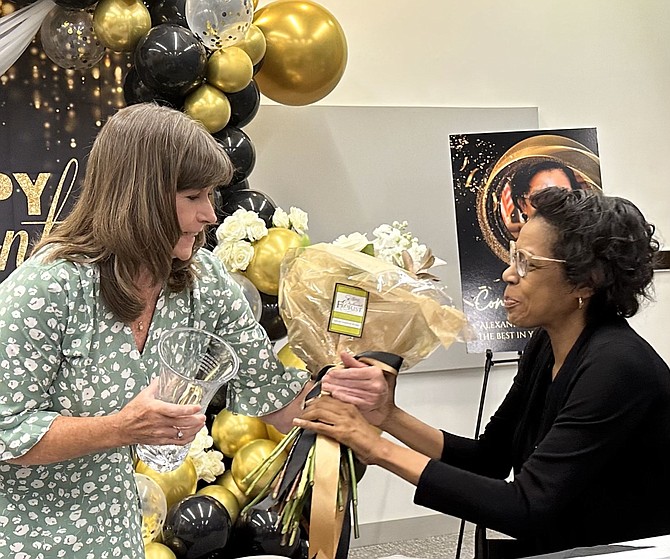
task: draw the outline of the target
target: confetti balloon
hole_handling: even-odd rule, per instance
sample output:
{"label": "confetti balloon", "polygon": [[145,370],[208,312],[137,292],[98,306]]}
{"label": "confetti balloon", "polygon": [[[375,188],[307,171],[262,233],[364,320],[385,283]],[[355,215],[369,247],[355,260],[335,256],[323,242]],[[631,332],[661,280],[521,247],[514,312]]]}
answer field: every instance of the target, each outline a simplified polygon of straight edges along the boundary
{"label": "confetti balloon", "polygon": [[161,533],[167,512],[167,502],[163,491],[156,481],[146,475],[135,472],[135,480],[140,500],[140,504],[142,516],[142,535],[145,545],[155,540]]}
{"label": "confetti balloon", "polygon": [[243,39],[253,20],[253,2],[249,0],[186,0],[185,6],[186,18],[189,27],[211,51],[232,46]]}
{"label": "confetti balloon", "polygon": [[44,52],[55,64],[66,69],[80,70],[90,68],[99,62],[105,52],[105,47],[98,38],[93,27],[93,16],[88,10],[74,10],[55,6],[44,19],[40,28],[40,34]]}

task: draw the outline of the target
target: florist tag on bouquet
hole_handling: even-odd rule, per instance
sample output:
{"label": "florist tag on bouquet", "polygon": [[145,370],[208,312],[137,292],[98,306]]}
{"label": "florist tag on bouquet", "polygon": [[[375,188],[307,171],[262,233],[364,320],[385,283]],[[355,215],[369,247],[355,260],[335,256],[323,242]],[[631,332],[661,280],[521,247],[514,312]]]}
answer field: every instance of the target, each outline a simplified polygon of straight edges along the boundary
{"label": "florist tag on bouquet", "polygon": [[360,338],[362,335],[368,303],[369,293],[363,289],[353,286],[336,282],[328,325],[328,331],[337,334],[342,334],[353,337]]}

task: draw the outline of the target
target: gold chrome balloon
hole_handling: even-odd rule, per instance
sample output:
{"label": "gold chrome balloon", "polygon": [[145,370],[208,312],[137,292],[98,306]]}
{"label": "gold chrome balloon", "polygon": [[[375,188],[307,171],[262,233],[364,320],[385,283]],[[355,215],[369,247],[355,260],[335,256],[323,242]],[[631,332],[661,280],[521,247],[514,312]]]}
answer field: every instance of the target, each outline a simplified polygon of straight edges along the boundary
{"label": "gold chrome balloon", "polygon": [[208,495],[213,497],[221,503],[228,512],[233,523],[234,524],[240,512],[240,506],[234,494],[226,488],[220,485],[215,484],[213,485],[209,485],[204,487],[197,492],[197,495]]}
{"label": "gold chrome balloon", "polygon": [[[246,493],[247,489],[251,486],[251,480],[246,477],[258,466],[267,459],[277,445],[275,442],[268,439],[259,439],[251,442],[239,449],[232,461],[231,470],[233,479],[239,488]],[[254,497],[259,494],[272,479],[281,468],[287,457],[286,453],[282,452],[270,465],[267,471],[256,483],[253,488],[249,493],[249,497]]]}
{"label": "gold chrome balloon", "polygon": [[240,91],[246,87],[250,82],[253,76],[253,64],[248,54],[237,46],[233,46],[216,51],[210,56],[207,66],[207,82],[226,93],[232,93]]}
{"label": "gold chrome balloon", "polygon": [[256,417],[252,417],[236,414],[224,409],[218,413],[213,422],[211,432],[215,447],[219,449],[226,457],[233,457],[240,448],[253,440],[267,438],[267,431],[265,423],[260,419]]}
{"label": "gold chrome balloon", "polygon": [[137,462],[136,471],[149,477],[158,483],[165,495],[168,509],[174,504],[186,497],[195,493],[198,479],[196,469],[191,458],[187,456],[183,463],[176,469],[170,472],[160,473],[154,470],[140,460]]}
{"label": "gold chrome balloon", "polygon": [[263,63],[255,78],[262,93],[276,102],[287,105],[305,105],[316,102],[330,93],[339,82],[345,70],[347,59],[347,44],[343,30],[333,15],[317,3],[306,0],[285,0],[273,2],[261,8],[255,15],[254,23],[264,34],[267,46]]}
{"label": "gold chrome balloon", "polygon": [[236,498],[240,506],[240,507],[244,507],[251,499],[251,497],[246,496],[242,490],[238,487],[232,476],[232,472],[229,470],[217,478],[216,484],[222,486],[233,494]]}
{"label": "gold chrome balloon", "polygon": [[231,113],[230,103],[224,93],[220,91],[215,87],[206,84],[202,84],[195,91],[188,95],[184,103],[184,112],[192,118],[201,122],[211,134],[223,129],[229,121]]}
{"label": "gold chrome balloon", "polygon": [[306,370],[306,366],[305,362],[298,357],[292,350],[289,344],[287,343],[277,352],[277,357],[282,364],[286,367],[292,367],[301,369]]}
{"label": "gold chrome balloon", "polygon": [[245,51],[251,60],[253,65],[255,65],[263,59],[266,51],[266,42],[264,34],[257,26],[252,24],[247,31],[242,41],[235,44],[235,47],[239,48]]}
{"label": "gold chrome balloon", "polygon": [[281,442],[285,436],[285,434],[280,432],[277,428],[269,424],[265,424],[268,432],[268,438],[277,444]]}
{"label": "gold chrome balloon", "polygon": [[151,17],[147,8],[141,0],[100,0],[97,4],[93,17],[93,23],[94,29],[101,43],[111,50],[118,52],[132,52],[137,43],[151,28]]}
{"label": "gold chrome balloon", "polygon": [[145,559],[176,559],[176,555],[172,551],[170,548],[160,543],[155,542],[151,542],[145,546]]}
{"label": "gold chrome balloon", "polygon": [[268,234],[253,244],[254,255],[244,274],[256,287],[260,291],[269,295],[277,296],[279,283],[280,264],[287,251],[291,248],[300,247],[302,242],[300,235],[289,229],[278,227],[268,229]]}

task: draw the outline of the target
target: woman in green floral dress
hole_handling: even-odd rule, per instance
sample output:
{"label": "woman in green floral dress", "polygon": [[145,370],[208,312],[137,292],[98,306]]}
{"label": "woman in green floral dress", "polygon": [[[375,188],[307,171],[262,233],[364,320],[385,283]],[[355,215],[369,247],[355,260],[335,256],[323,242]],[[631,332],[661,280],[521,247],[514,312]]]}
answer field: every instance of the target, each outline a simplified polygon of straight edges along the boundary
{"label": "woman in green floral dress", "polygon": [[124,108],[109,119],[98,136],[91,151],[80,198],[67,219],[39,242],[32,256],[0,285],[0,557],[27,558],[143,558],[140,515],[133,473],[132,446],[136,444],[188,444],[206,421],[200,407],[165,403],[154,398],[158,369],[157,342],[164,331],[188,325],[214,332],[229,341],[241,359],[240,375],[229,385],[228,406],[232,411],[259,416],[283,429],[296,414],[309,379],[307,371],[285,369],[274,359],[269,339],[254,318],[237,284],[203,245],[205,227],[217,220],[209,199],[213,188],[229,182],[234,168],[209,132],[181,112],[148,103]]}

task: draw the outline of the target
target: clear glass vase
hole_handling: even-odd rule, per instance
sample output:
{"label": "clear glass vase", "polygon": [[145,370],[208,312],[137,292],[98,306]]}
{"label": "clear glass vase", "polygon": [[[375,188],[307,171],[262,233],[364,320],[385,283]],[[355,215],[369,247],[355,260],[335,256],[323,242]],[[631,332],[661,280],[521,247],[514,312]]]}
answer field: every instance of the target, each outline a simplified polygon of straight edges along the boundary
{"label": "clear glass vase", "polygon": [[[186,405],[199,404],[205,411],[215,393],[225,384],[235,377],[239,368],[239,359],[228,343],[218,336],[207,331],[188,327],[165,331],[159,341],[160,373],[156,398],[166,402]],[[175,470],[185,459],[190,445],[153,445],[139,444],[136,448],[137,456],[147,465],[160,473]]]}

